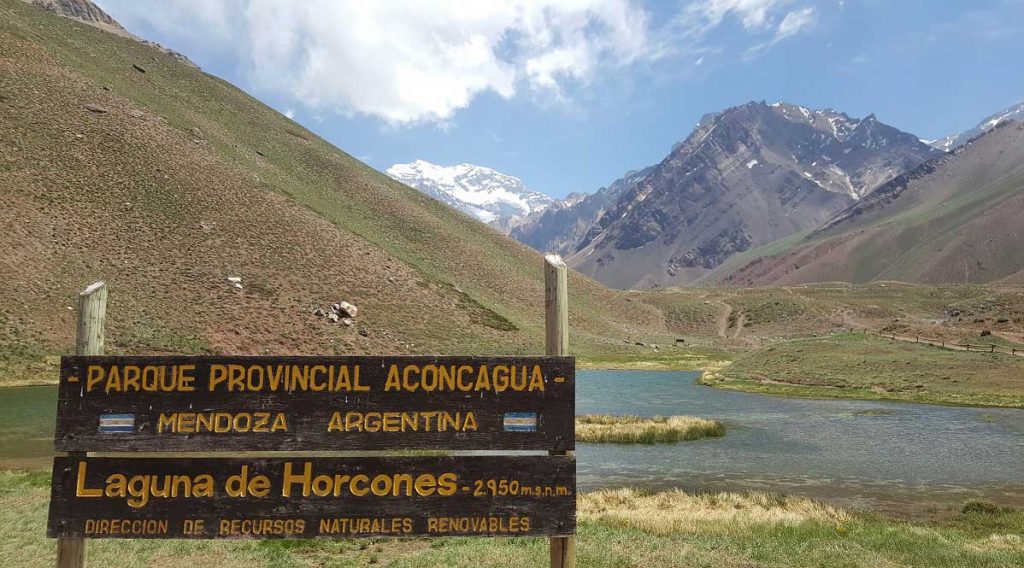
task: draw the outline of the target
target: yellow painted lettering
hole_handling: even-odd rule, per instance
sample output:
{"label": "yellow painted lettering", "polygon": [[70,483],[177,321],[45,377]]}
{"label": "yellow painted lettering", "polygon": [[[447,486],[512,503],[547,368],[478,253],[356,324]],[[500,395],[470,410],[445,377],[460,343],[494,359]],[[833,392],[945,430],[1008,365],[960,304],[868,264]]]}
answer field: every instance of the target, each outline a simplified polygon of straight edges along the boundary
{"label": "yellow painted lettering", "polygon": [[332,413],[327,429],[328,432],[337,431],[344,431],[344,427],[342,421],[340,413],[336,411]]}
{"label": "yellow painted lettering", "polygon": [[302,485],[302,496],[308,497],[310,493],[310,486],[312,478],[312,463],[305,461],[302,475],[292,473],[292,462],[285,462],[283,476],[282,497],[291,497],[291,486],[297,483]]}
{"label": "yellow painted lettering", "polygon": [[92,488],[87,488],[86,485],[87,465],[85,461],[80,461],[78,465],[76,488],[76,497],[103,497],[103,490]]}
{"label": "yellow painted lettering", "polygon": [[386,381],[384,391],[394,391],[401,390],[401,385],[399,372],[397,364],[392,364],[389,369],[388,376]]}
{"label": "yellow painted lettering", "polygon": [[531,392],[535,390],[544,391],[545,387],[542,371],[540,365],[535,365],[533,369],[529,389]]}
{"label": "yellow painted lettering", "polygon": [[216,390],[217,386],[227,380],[228,375],[226,366],[221,364],[213,364],[210,368],[209,390],[212,391]]}
{"label": "yellow painted lettering", "polygon": [[102,381],[105,374],[103,368],[97,365],[89,365],[87,368],[87,391],[91,391],[93,387]]}

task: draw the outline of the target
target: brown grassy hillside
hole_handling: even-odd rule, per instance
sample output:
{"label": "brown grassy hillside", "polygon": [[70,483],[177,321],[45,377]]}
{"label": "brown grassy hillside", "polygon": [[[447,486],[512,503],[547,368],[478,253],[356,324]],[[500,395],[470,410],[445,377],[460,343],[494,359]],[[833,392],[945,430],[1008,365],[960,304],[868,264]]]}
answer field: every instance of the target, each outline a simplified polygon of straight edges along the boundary
{"label": "brown grassy hillside", "polygon": [[[6,284],[0,289],[0,351],[9,361],[68,351],[72,340],[75,294],[93,280],[107,280],[110,290],[108,346],[120,352],[342,353],[465,352],[537,353],[542,347],[542,279],[540,255],[380,174],[229,84],[186,65],[161,50],[58,17],[15,0],[0,0],[0,268]],[[575,274],[571,277],[573,340],[582,352],[615,343],[636,329],[660,328],[663,319],[656,308],[627,299]],[[347,300],[361,308],[357,324],[349,328],[312,316],[311,307]],[[225,279],[240,275],[244,289],[236,290]]]}

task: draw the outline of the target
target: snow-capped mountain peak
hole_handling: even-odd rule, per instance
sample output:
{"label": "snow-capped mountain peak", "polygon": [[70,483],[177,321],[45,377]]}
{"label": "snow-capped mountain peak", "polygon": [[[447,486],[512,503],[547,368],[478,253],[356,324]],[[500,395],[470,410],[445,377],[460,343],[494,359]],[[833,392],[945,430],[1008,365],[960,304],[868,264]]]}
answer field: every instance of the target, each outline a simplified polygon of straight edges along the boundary
{"label": "snow-capped mountain peak", "polygon": [[442,166],[422,160],[416,160],[410,163],[393,165],[385,171],[389,176],[476,218],[487,223],[501,223],[513,218],[526,216],[549,207],[555,201],[549,196],[530,190],[521,179],[486,167],[466,163],[449,166]]}
{"label": "snow-capped mountain peak", "polygon": [[976,137],[994,128],[999,124],[1008,120],[1024,121],[1024,101],[985,118],[973,128],[957,134],[925,142],[935,148],[948,152],[952,151]]}

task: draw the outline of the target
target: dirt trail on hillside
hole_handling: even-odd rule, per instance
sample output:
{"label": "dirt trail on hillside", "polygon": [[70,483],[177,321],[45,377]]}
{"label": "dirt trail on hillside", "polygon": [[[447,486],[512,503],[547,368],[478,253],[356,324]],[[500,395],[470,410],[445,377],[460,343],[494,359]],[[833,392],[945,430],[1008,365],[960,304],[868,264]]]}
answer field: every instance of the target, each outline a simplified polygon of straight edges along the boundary
{"label": "dirt trail on hillside", "polygon": [[733,338],[739,338],[742,332],[746,322],[746,316],[745,312],[740,311],[736,319],[736,329]]}
{"label": "dirt trail on hillside", "polygon": [[725,308],[725,312],[719,317],[717,322],[718,334],[720,337],[727,338],[727,334],[729,325],[729,320],[733,310],[732,306],[722,301],[715,301],[715,303],[719,304]]}

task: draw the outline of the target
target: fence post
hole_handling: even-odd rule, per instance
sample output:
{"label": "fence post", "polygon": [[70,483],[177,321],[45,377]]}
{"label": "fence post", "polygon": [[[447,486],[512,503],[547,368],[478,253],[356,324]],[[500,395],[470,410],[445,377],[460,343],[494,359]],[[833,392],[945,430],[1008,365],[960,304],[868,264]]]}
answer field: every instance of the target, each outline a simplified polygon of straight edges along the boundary
{"label": "fence post", "polygon": [[[545,354],[549,356],[565,356],[568,352],[568,305],[567,282],[567,266],[558,254],[549,254],[544,256],[545,292],[545,321],[546,343]],[[575,568],[575,538],[571,536],[557,537],[550,537],[550,564],[552,568]],[[551,452],[551,455],[568,455],[568,452]]]}
{"label": "fence post", "polygon": [[[76,355],[102,355],[104,351],[105,327],[105,315],[107,300],[107,288],[103,281],[90,284],[79,296],[77,329],[76,330]],[[76,537],[58,538],[56,564],[58,568],[84,568],[86,564],[87,543],[84,538]],[[85,456],[85,452],[71,452],[70,456]]]}

